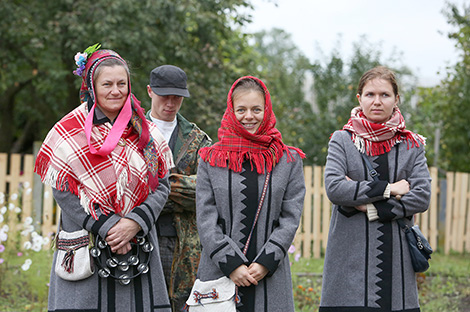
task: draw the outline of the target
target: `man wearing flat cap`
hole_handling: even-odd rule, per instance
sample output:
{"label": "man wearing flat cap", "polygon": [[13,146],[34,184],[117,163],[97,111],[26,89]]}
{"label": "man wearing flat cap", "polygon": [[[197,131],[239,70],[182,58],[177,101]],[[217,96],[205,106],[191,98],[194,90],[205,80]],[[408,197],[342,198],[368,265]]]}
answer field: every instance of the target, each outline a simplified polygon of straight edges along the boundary
{"label": "man wearing flat cap", "polygon": [[150,84],[146,86],[148,94],[151,99],[151,109],[147,114],[147,118],[155,123],[167,141],[172,151],[175,165],[170,172],[170,178],[171,191],[167,202],[157,221],[157,231],[159,239],[160,254],[173,312],[180,311],[183,307],[190,294],[197,270],[200,256],[200,245],[196,222],[195,202],[196,179],[198,160],[198,151],[203,147],[210,146],[212,142],[208,135],[191,122],[185,119],[179,112],[184,98],[189,98],[190,94],[187,87],[187,77],[185,72],[178,67],[171,65],[162,65],[152,70],[150,74]]}

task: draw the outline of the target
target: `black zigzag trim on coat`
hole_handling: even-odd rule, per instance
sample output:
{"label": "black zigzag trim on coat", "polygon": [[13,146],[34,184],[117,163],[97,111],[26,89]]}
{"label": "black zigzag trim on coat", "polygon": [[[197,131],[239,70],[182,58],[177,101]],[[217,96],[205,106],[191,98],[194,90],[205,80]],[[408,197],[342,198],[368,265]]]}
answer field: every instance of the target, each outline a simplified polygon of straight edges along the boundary
{"label": "black zigzag trim on coat", "polygon": [[226,262],[219,261],[218,264],[221,271],[228,277],[229,277],[232,272],[241,265],[245,264],[242,258],[237,254],[233,255],[235,256],[230,255],[226,255],[225,258],[226,258]]}
{"label": "black zigzag trim on coat", "polygon": [[[382,154],[373,161],[378,165],[376,170],[379,174],[381,181],[375,183],[382,183],[383,186],[382,195],[385,190],[387,184],[389,180],[388,158],[388,154]],[[380,222],[393,220],[396,216],[396,214],[392,212],[394,206],[387,201],[389,200],[382,200],[374,203],[374,205],[377,209],[378,214]]]}
{"label": "black zigzag trim on coat", "polygon": [[263,249],[262,253],[260,255],[256,260],[256,262],[266,267],[269,271],[267,275],[268,277],[272,276],[277,269],[280,262],[280,258],[279,260],[275,260],[275,252],[272,252],[268,254],[266,253],[266,249]]}
{"label": "black zigzag trim on coat", "polygon": [[381,253],[378,257],[380,261],[378,267],[380,271],[377,275],[379,281],[375,284],[380,288],[377,292],[379,299],[375,302],[385,311],[391,311],[392,285],[392,256],[393,252],[392,247],[392,227],[390,222],[382,224],[377,230],[382,234],[378,237],[378,241],[381,243],[378,249]]}
{"label": "black zigzag trim on coat", "polygon": [[[245,178],[241,183],[246,187],[240,192],[246,197],[240,202],[245,205],[245,208],[241,210],[241,214],[243,215],[243,219],[241,221],[241,228],[240,232],[244,235],[240,240],[241,245],[244,246],[245,245],[251,230],[255,217],[258,206],[258,175],[256,171],[251,171],[251,165],[249,161],[245,161],[243,164],[244,171],[240,175]],[[256,241],[256,231],[253,231],[251,242]]]}

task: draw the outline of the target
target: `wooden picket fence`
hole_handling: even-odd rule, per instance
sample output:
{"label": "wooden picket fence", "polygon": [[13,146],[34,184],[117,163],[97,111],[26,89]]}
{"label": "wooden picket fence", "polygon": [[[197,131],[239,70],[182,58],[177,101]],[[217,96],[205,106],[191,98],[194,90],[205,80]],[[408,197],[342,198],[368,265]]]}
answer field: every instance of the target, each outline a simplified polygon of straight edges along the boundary
{"label": "wooden picket fence", "polygon": [[[416,216],[415,220],[435,250],[442,248],[447,255],[451,250],[462,253],[470,251],[470,173],[446,172],[447,189],[442,193],[439,187],[440,180],[437,168],[431,167],[430,171],[432,179],[432,195],[429,209],[424,213]],[[59,217],[59,208],[53,199],[51,187],[43,185],[37,175],[33,174],[34,159],[33,155],[8,154],[0,153],[0,193],[5,194],[5,200],[0,204],[0,208],[12,204],[22,209],[18,216],[22,220],[29,216],[33,217],[37,231],[45,235],[56,231]],[[293,244],[303,257],[322,257],[326,248],[331,214],[331,203],[327,198],[323,182],[324,167],[318,166],[305,166],[304,171],[306,190],[302,219]],[[5,218],[4,223],[10,223],[10,228],[14,228],[18,218]],[[439,215],[445,204],[445,220],[440,220]]]}

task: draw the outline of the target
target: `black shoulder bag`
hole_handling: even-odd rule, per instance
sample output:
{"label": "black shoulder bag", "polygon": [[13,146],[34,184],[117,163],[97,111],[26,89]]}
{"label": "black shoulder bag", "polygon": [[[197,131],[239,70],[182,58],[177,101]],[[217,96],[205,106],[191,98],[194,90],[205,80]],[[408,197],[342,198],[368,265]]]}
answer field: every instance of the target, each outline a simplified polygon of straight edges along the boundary
{"label": "black shoulder bag", "polygon": [[[428,261],[431,257],[433,250],[429,243],[425,237],[420,230],[418,225],[409,226],[404,223],[403,219],[398,219],[397,222],[404,232],[408,243],[411,259],[412,265],[415,272],[425,272],[429,267],[429,263]],[[371,164],[365,154],[360,153],[363,159],[372,178],[376,181],[378,181],[377,173],[375,169],[373,169]]]}

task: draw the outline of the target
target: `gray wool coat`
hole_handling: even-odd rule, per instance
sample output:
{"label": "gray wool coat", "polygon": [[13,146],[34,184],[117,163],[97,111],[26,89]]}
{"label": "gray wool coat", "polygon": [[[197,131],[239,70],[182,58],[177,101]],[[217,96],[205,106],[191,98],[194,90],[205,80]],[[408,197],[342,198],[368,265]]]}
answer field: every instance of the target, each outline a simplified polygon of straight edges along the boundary
{"label": "gray wool coat", "polygon": [[[320,311],[420,311],[415,275],[410,260],[409,251],[403,231],[395,221],[401,218],[411,226],[413,215],[426,211],[429,205],[431,190],[431,178],[427,167],[424,146],[412,147],[405,142],[395,145],[390,152],[379,156],[368,157],[372,165],[379,175],[379,181],[372,180],[359,152],[354,145],[348,131],[336,131],[330,140],[325,171],[325,186],[327,194],[333,204],[333,208],[325,260]],[[384,192],[388,183],[396,182],[405,178],[410,184],[410,191],[399,201],[394,198],[384,198]],[[353,207],[373,202],[380,219],[371,222],[364,213]],[[345,175],[354,180],[347,182]]]}
{"label": "gray wool coat", "polygon": [[[62,279],[55,274],[54,269],[57,258],[57,252],[54,253],[50,281],[48,304],[48,311],[78,311],[99,312],[103,311],[150,312],[171,312],[170,306],[161,264],[155,226],[155,222],[167,199],[169,191],[168,174],[165,178],[159,179],[159,185],[156,191],[149,195],[143,203],[135,208],[125,216],[137,222],[142,229],[138,236],[148,235],[154,247],[151,255],[148,272],[133,279],[129,285],[123,286],[111,278],[102,278],[98,276],[97,271],[89,278],[79,281],[67,281]],[[105,237],[110,228],[122,218],[116,214],[103,215],[98,208],[97,212],[100,219],[95,220],[83,210],[80,204],[80,199],[72,193],[65,191],[59,191],[54,189],[53,194],[62,211],[61,216],[62,227],[65,231],[72,232],[84,228],[93,233],[98,233],[101,237]],[[128,258],[131,252],[126,255],[118,256],[121,261]]]}
{"label": "gray wool coat", "polygon": [[199,166],[196,193],[198,231],[203,249],[197,275],[203,281],[214,280],[224,276],[228,277],[232,271],[241,265],[256,262],[265,266],[269,271],[268,275],[259,282],[258,286],[240,287],[241,303],[237,307],[237,311],[251,311],[288,312],[294,310],[290,265],[287,251],[293,240],[302,214],[305,191],[302,160],[296,152],[292,151],[295,161],[287,162],[286,152],[272,171],[265,200],[246,257],[242,251],[251,228],[265,180],[265,175],[258,175],[256,171],[252,172],[247,161],[241,173],[236,173],[227,168],[213,167],[201,160]]}

